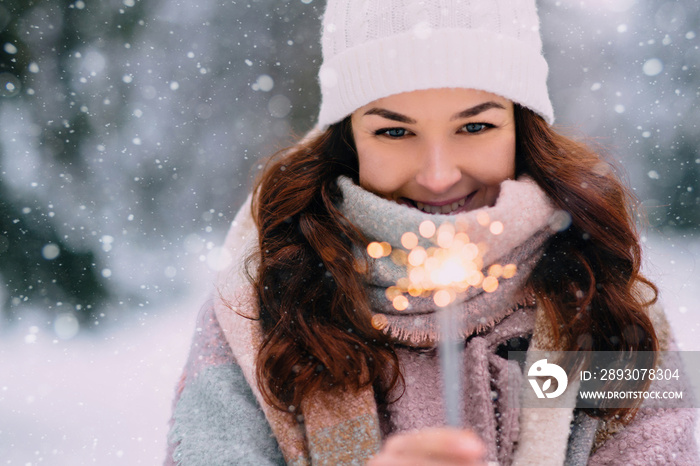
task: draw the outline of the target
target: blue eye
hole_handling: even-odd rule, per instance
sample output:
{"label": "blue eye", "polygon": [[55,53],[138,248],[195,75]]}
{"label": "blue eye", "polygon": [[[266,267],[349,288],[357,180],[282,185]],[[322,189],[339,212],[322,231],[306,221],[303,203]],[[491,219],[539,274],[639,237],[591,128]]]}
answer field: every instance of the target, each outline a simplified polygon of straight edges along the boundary
{"label": "blue eye", "polygon": [[385,135],[391,138],[401,138],[407,135],[408,131],[404,128],[387,128],[385,129],[381,129],[375,132],[375,134],[380,135]]}
{"label": "blue eye", "polygon": [[490,126],[484,123],[469,123],[464,126],[464,128],[467,132],[472,133],[478,133],[483,131],[489,127]]}

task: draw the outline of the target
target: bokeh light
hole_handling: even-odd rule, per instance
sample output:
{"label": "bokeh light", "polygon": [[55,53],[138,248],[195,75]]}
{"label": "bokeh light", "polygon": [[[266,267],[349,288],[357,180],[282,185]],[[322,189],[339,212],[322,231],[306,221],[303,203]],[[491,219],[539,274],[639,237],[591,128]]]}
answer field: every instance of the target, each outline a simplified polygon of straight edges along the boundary
{"label": "bokeh light", "polygon": [[436,228],[435,224],[431,221],[430,220],[426,220],[419,225],[419,234],[425,238],[430,238],[435,234]]}
{"label": "bokeh light", "polygon": [[412,232],[407,232],[402,235],[401,239],[401,243],[404,248],[409,250],[415,248],[418,244],[418,238],[416,234]]}
{"label": "bokeh light", "polygon": [[381,244],[377,242],[372,242],[368,244],[367,248],[367,252],[369,256],[375,259],[379,259],[379,258],[383,257],[384,251],[384,250]]}
{"label": "bokeh light", "polygon": [[[438,226],[428,220],[421,223],[419,227],[420,236],[429,240],[435,245],[430,247],[419,246],[419,237],[413,232],[405,232],[401,237],[401,244],[406,250],[398,248],[393,250],[384,243],[370,243],[367,249],[371,257],[378,257],[390,255],[393,263],[406,268],[406,276],[399,278],[394,286],[388,287],[385,294],[396,310],[406,310],[410,305],[409,297],[432,298],[437,307],[445,307],[456,301],[458,293],[464,293],[470,288],[480,288],[489,293],[495,292],[499,286],[499,279],[510,279],[518,272],[515,264],[504,265],[496,263],[491,264],[483,275],[483,257],[487,249],[485,244],[471,242],[469,234],[464,230],[470,227],[466,222],[452,224],[448,221]],[[497,221],[492,222],[487,212],[480,212],[477,216],[477,223],[494,235],[501,235],[505,229],[504,223]],[[376,316],[373,325],[382,325],[382,319]]]}

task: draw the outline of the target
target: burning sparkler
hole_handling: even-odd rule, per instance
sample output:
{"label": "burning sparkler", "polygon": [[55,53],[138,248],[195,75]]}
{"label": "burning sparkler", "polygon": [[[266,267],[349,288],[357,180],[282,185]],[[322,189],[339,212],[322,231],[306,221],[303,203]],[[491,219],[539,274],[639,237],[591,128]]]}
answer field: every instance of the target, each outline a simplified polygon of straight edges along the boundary
{"label": "burning sparkler", "polygon": [[[386,296],[398,311],[406,310],[410,304],[409,297],[432,297],[435,304],[440,309],[438,318],[440,325],[440,360],[444,383],[444,393],[448,425],[458,427],[462,425],[462,406],[461,373],[464,336],[460,334],[460,306],[456,299],[459,294],[467,291],[470,287],[483,289],[487,293],[496,292],[500,278],[512,278],[518,269],[515,264],[502,265],[492,264],[486,273],[482,272],[485,246],[471,242],[468,234],[451,223],[444,223],[438,227],[429,219],[420,224],[418,232],[421,237],[430,241],[433,245],[426,248],[420,245],[420,237],[414,232],[405,232],[401,238],[402,249],[392,249],[388,243],[373,242],[368,245],[367,252],[373,258],[390,257],[395,263],[406,267],[407,274],[386,290]],[[492,235],[500,235],[503,231],[503,224],[497,221],[491,222],[488,215],[484,211],[477,216],[478,224],[489,229]],[[386,327],[386,316],[377,314],[372,321],[376,328]]]}

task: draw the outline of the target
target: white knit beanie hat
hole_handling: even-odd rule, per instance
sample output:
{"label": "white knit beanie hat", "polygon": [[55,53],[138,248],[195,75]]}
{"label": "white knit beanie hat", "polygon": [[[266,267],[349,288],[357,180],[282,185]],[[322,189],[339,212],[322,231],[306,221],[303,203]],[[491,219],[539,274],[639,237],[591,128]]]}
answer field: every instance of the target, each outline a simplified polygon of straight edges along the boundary
{"label": "white knit beanie hat", "polygon": [[543,56],[535,0],[328,0],[323,21],[322,45],[323,61],[319,74],[322,97],[318,126],[324,128],[343,119],[357,109],[377,99],[404,92],[435,88],[469,88],[487,91],[501,96],[535,111],[551,124],[554,118],[546,83],[549,68]]}

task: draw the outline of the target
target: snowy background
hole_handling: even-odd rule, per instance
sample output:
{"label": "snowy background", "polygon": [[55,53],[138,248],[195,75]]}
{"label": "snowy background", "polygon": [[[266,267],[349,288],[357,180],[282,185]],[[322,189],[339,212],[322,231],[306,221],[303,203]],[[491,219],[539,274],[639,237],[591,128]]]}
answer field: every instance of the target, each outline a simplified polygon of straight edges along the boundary
{"label": "snowy background", "polygon": [[[259,165],[260,158],[290,141],[290,133],[302,134],[312,125],[319,95],[313,78],[318,65],[318,14],[324,2],[317,0],[109,0],[2,0],[0,6],[0,284],[0,416],[0,464],[25,465],[152,465],[162,463],[173,387],[184,363],[195,318],[217,268],[218,246]],[[700,144],[700,6],[697,1],[620,0],[554,1],[540,1],[544,45],[551,69],[550,87],[558,124],[569,133],[588,135],[620,165],[644,205],[649,225],[644,234],[646,273],[657,282],[682,350],[700,350],[699,284]],[[83,275],[70,277],[67,266],[79,262]]]}

